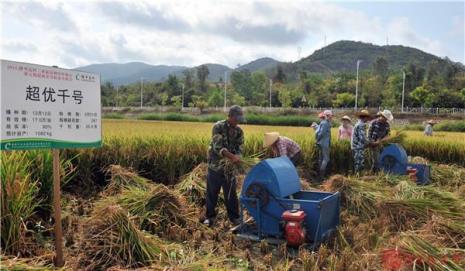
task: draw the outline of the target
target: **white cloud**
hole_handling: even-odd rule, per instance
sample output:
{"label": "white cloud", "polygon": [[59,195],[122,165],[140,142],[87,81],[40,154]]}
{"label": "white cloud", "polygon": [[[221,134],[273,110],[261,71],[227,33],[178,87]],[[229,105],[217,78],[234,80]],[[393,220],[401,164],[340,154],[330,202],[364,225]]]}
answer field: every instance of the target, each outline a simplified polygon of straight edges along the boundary
{"label": "white cloud", "polygon": [[63,3],[48,2],[26,1],[28,2],[18,1],[5,1],[3,4],[2,12],[17,17],[21,20],[27,21],[38,28],[52,29],[60,31],[75,31],[76,29],[75,23],[70,18],[63,8]]}
{"label": "white cloud", "polygon": [[33,43],[21,41],[19,40],[3,40],[1,46],[6,50],[10,52],[17,53],[32,53],[37,52],[38,48]]}
{"label": "white cloud", "polygon": [[408,18],[402,17],[397,18],[393,18],[391,22],[388,26],[388,30],[390,34],[394,39],[393,41],[398,44],[415,47],[424,51],[444,57],[445,49],[440,42],[436,40],[432,40],[418,35],[411,25]]}
{"label": "white cloud", "polygon": [[[191,66],[209,62],[226,64],[234,68],[238,63],[244,64],[258,57],[268,56],[284,61],[295,61],[298,57],[297,47],[302,47],[301,58],[324,46],[324,35],[328,37],[327,44],[342,39],[360,40],[384,45],[387,34],[391,43],[412,46],[440,55],[446,55],[447,49],[440,41],[424,38],[417,34],[407,18],[394,18],[386,23],[377,18],[364,13],[340,7],[335,3],[296,1],[225,1],[221,2],[213,1],[158,1],[153,3],[137,1],[113,2],[22,2],[11,4],[15,7],[3,13],[2,58],[15,59],[49,65],[57,64],[65,67],[74,67],[92,63],[141,61],[153,64],[186,65]],[[14,27],[20,26],[33,32],[29,37],[29,43],[35,47],[19,46],[24,33],[16,33],[11,29],[6,29],[5,22]]]}

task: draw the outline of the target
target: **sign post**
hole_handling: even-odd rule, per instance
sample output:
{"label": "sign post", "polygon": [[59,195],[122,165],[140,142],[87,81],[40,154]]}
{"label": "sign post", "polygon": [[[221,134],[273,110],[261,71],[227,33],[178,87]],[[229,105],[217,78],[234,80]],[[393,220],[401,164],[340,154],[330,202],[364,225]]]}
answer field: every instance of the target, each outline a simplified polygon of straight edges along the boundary
{"label": "sign post", "polygon": [[52,149],[53,159],[53,196],[54,216],[55,224],[54,222],[55,242],[56,255],[55,260],[55,266],[60,267],[64,266],[63,249],[63,243],[62,224],[56,222],[61,222],[61,200],[60,177],[60,166],[59,149]]}
{"label": "sign post", "polygon": [[101,100],[100,79],[99,75],[79,71],[4,60],[0,60],[0,119],[1,123],[0,144],[0,150],[52,149],[53,159],[53,198],[55,247],[56,251],[55,266],[62,267],[65,262],[63,255],[63,235],[61,221],[60,161],[59,149],[68,148],[92,148],[101,146]]}

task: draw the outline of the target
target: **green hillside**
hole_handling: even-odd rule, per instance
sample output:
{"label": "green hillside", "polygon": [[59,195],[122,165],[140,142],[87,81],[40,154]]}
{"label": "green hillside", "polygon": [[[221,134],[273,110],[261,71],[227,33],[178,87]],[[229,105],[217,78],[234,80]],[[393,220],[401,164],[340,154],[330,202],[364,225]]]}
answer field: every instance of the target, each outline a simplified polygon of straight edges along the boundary
{"label": "green hillside", "polygon": [[[411,63],[421,67],[426,67],[431,61],[436,60],[440,66],[446,65],[448,61],[431,54],[422,51],[418,49],[399,45],[392,45],[380,46],[368,43],[353,41],[338,41],[316,51],[311,55],[296,62],[283,64],[283,68],[289,79],[296,78],[297,74],[302,71],[310,73],[321,73],[325,74],[343,72],[354,72],[356,68],[356,64],[357,60],[362,60],[360,67],[361,71],[372,69],[374,63],[378,57],[383,57],[387,62],[390,70],[398,70],[406,66]],[[464,65],[459,65],[462,69]]]}

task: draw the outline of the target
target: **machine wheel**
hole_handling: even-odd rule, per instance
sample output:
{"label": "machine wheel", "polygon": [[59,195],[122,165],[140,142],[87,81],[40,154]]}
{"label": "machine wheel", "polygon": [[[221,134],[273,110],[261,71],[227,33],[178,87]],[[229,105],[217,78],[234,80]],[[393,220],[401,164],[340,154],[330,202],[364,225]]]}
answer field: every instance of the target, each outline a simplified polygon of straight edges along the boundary
{"label": "machine wheel", "polygon": [[388,155],[386,155],[382,160],[382,164],[380,166],[389,171],[393,170],[395,166],[398,162],[396,158],[392,156]]}
{"label": "machine wheel", "polygon": [[[266,188],[262,185],[258,183],[251,183],[253,184],[249,185],[245,193],[246,197],[251,198],[255,198],[259,199],[260,206],[261,208],[265,206],[269,203],[269,193]],[[256,207],[256,203],[254,202],[249,203],[252,207]]]}

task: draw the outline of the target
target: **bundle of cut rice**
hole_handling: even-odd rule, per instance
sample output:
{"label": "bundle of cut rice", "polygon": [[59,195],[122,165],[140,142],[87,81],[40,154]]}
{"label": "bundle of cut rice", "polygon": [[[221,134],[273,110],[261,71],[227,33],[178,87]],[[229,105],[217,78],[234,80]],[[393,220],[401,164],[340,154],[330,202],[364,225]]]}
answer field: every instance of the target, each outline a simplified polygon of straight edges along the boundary
{"label": "bundle of cut rice", "polygon": [[159,259],[164,248],[162,242],[155,238],[139,230],[130,217],[127,211],[117,205],[109,205],[109,206],[98,208],[86,224],[85,237],[82,250],[85,256],[81,261],[82,266],[89,270],[105,269],[111,266],[118,265],[124,267],[131,268],[150,265]]}
{"label": "bundle of cut rice", "polygon": [[201,163],[190,172],[182,177],[180,182],[174,188],[181,193],[190,203],[194,203],[198,206],[202,206],[205,204],[206,192],[206,177],[208,169],[208,165],[205,163]]}
{"label": "bundle of cut rice", "polygon": [[147,188],[150,185],[151,181],[147,179],[140,176],[133,171],[120,166],[121,165],[110,165],[106,171],[111,177],[109,184],[107,186],[103,192],[104,195],[113,195],[117,194],[126,187],[131,186],[143,188]]}
{"label": "bundle of cut rice", "polygon": [[116,198],[117,203],[124,208],[140,222],[141,228],[156,234],[160,232],[168,232],[169,228],[174,225],[184,227],[190,222],[194,221],[193,216],[193,210],[186,203],[184,199],[178,194],[176,190],[171,189],[162,184],[153,184],[147,189],[142,189],[138,187],[128,187],[121,192]]}

